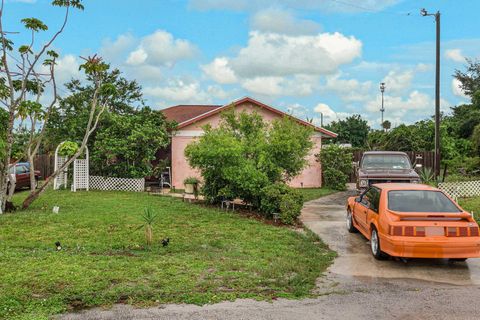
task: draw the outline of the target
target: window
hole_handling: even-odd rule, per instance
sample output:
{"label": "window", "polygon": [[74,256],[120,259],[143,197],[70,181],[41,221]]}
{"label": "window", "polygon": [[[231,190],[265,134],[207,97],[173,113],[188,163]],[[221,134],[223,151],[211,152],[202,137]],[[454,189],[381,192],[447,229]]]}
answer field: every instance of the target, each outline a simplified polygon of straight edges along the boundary
{"label": "window", "polygon": [[380,196],[380,191],[378,188],[372,187],[367,191],[366,196],[367,196],[369,201],[369,205],[368,205],[370,209],[378,213],[379,208]]}
{"label": "window", "polygon": [[23,166],[16,166],[15,168],[16,174],[23,174],[27,172],[26,168]]}
{"label": "window", "polygon": [[408,157],[404,155],[400,154],[369,154],[364,156],[361,167],[365,169],[410,169],[411,167],[410,161]]}
{"label": "window", "polygon": [[461,210],[446,196],[440,191],[426,190],[397,190],[388,192],[388,208],[391,210],[401,212],[422,212],[445,213],[450,213],[461,212]]}

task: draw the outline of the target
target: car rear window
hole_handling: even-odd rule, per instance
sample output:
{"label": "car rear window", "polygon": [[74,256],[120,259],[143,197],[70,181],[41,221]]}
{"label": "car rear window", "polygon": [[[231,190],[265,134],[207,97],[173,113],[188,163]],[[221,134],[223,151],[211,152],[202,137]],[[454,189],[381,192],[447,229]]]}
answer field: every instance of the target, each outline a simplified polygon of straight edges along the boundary
{"label": "car rear window", "polygon": [[461,212],[461,210],[445,195],[440,191],[424,190],[396,190],[388,192],[388,208],[391,210],[401,212],[433,212],[450,213]]}

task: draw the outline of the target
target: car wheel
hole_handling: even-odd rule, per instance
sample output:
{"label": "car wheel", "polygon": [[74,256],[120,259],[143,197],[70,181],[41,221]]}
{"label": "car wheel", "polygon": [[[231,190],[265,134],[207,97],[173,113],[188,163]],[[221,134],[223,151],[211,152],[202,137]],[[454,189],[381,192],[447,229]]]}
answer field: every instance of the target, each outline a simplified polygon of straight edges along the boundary
{"label": "car wheel", "polygon": [[380,240],[378,234],[378,233],[375,227],[372,227],[370,242],[371,252],[375,259],[379,260],[383,260],[388,256],[383,252],[381,251]]}
{"label": "car wheel", "polygon": [[352,213],[349,208],[347,211],[347,215],[346,220],[347,230],[351,233],[357,233],[358,231],[356,227],[355,227],[353,223],[353,218]]}

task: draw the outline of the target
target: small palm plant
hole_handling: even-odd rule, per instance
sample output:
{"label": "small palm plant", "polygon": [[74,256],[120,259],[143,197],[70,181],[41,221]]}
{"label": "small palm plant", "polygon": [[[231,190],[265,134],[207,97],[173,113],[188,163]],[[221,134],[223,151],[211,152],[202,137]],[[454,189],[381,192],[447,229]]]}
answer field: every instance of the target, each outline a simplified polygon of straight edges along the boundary
{"label": "small palm plant", "polygon": [[152,208],[148,207],[144,209],[144,213],[142,215],[143,224],[136,230],[143,228],[144,228],[145,232],[145,235],[146,243],[149,247],[153,242],[153,224],[156,219],[157,215],[158,214],[155,214]]}
{"label": "small palm plant", "polygon": [[419,173],[419,175],[423,183],[429,184],[429,183],[433,182],[434,178],[433,170],[431,168],[427,167],[423,167]]}

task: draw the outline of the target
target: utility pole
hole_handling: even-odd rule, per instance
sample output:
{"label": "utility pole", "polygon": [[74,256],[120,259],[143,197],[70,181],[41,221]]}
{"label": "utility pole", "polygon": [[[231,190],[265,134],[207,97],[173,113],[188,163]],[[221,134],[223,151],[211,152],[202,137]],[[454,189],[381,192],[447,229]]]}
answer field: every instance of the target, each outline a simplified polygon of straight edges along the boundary
{"label": "utility pole", "polygon": [[435,13],[429,13],[423,8],[420,12],[422,16],[434,16],[436,24],[436,66],[435,89],[435,155],[434,168],[435,175],[437,178],[440,174],[440,163],[441,159],[440,148],[440,21],[441,15],[439,11]]}
{"label": "utility pole", "polygon": [[384,128],[383,129],[384,120],[384,110],[385,112],[384,103],[384,92],[386,87],[384,82],[382,82],[381,84],[380,82],[381,99],[381,110],[380,108],[381,114],[381,126],[383,130]]}

